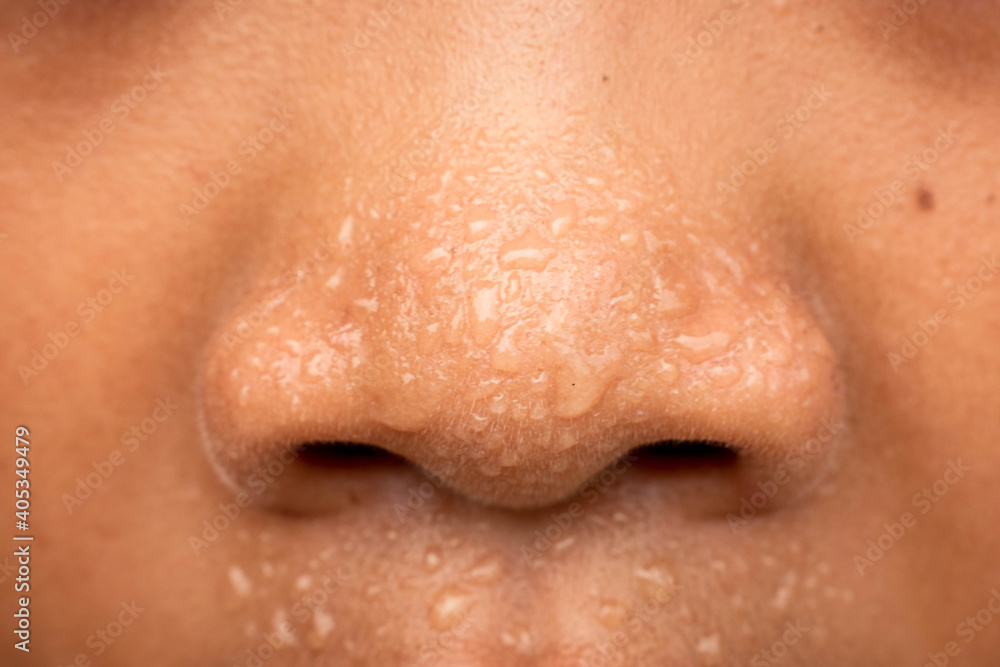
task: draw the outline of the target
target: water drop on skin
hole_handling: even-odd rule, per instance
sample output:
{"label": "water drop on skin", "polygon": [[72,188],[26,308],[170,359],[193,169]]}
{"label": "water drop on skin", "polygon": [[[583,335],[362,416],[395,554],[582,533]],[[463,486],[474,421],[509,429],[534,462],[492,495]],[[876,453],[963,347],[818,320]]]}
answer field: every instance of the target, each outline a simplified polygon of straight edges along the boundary
{"label": "water drop on skin", "polygon": [[484,238],[496,227],[495,216],[492,210],[488,207],[484,205],[472,205],[466,212],[466,224],[472,239],[476,240]]}
{"label": "water drop on skin", "polygon": [[525,402],[514,400],[511,405],[510,412],[511,417],[517,421],[523,421],[528,417],[529,405]]}
{"label": "water drop on skin", "polygon": [[692,363],[697,364],[719,356],[727,351],[730,341],[730,335],[723,330],[700,336],[681,335],[674,339],[676,343],[682,347],[685,358]]}
{"label": "water drop on skin", "polygon": [[501,633],[500,637],[501,643],[505,646],[512,647],[520,653],[525,654],[530,653],[534,640],[532,635],[528,630],[522,629],[508,629]]}
{"label": "water drop on skin", "polygon": [[249,579],[243,570],[239,567],[234,565],[229,568],[228,573],[229,581],[237,595],[241,597],[248,597],[252,590],[252,585]]}
{"label": "water drop on skin", "polygon": [[344,275],[344,268],[340,266],[337,271],[328,278],[324,285],[328,290],[335,290],[339,288],[342,283]]}
{"label": "water drop on skin", "polygon": [[535,230],[530,230],[519,238],[506,243],[499,249],[498,260],[501,267],[506,270],[523,270],[539,272],[545,269],[548,264],[556,255],[556,251],[547,244]]}
{"label": "water drop on skin", "polygon": [[518,347],[514,339],[516,332],[514,326],[504,331],[496,345],[492,348],[491,355],[491,364],[498,370],[509,372],[517,372],[523,363],[524,355]]}
{"label": "water drop on skin", "polygon": [[500,473],[500,467],[494,461],[485,461],[479,465],[479,469],[482,474],[488,477],[497,477]]}
{"label": "water drop on skin", "polygon": [[666,595],[671,596],[676,593],[678,586],[678,579],[676,575],[674,566],[671,562],[664,559],[659,559],[651,562],[642,567],[635,570],[636,585],[641,595],[646,599],[662,599]]}
{"label": "water drop on skin", "polygon": [[353,216],[348,216],[342,224],[337,239],[341,246],[350,246],[353,242],[353,231],[354,223]]}
{"label": "water drop on skin", "polygon": [[435,322],[417,329],[417,349],[419,354],[426,357],[433,353],[441,344],[444,338],[444,334],[440,322]]}
{"label": "water drop on skin", "polygon": [[570,536],[563,539],[553,545],[553,551],[558,553],[565,551],[574,545],[576,541],[575,537]]}
{"label": "water drop on skin", "polygon": [[409,262],[411,268],[416,272],[420,274],[428,274],[435,271],[443,270],[451,260],[451,256],[447,249],[442,247],[430,247],[424,244],[418,244],[414,248],[411,254]]}
{"label": "water drop on skin", "polygon": [[474,286],[471,296],[472,307],[469,318],[469,326],[474,342],[481,347],[486,346],[494,336],[500,327],[500,312],[499,285],[481,282]]}
{"label": "water drop on skin", "polygon": [[615,601],[603,601],[599,607],[597,617],[602,626],[609,630],[618,630],[623,624],[627,614],[627,608],[619,602]]}
{"label": "water drop on skin", "polygon": [[489,398],[487,402],[490,412],[496,415],[502,415],[507,411],[509,402],[509,397],[507,393],[503,392],[499,392]]}
{"label": "water drop on skin", "polygon": [[432,627],[440,631],[449,630],[468,617],[475,603],[475,596],[464,589],[456,586],[452,586],[443,590],[434,598],[429,614],[429,619]]}
{"label": "water drop on skin", "polygon": [[720,637],[717,633],[700,639],[696,647],[698,653],[708,656],[717,656],[720,652]]}
{"label": "water drop on skin", "polygon": [[442,562],[441,551],[436,547],[431,547],[426,552],[424,558],[424,564],[426,569],[430,572],[437,571]]}
{"label": "water drop on skin", "polygon": [[557,203],[551,207],[551,220],[549,224],[549,228],[555,238],[560,238],[574,228],[577,223],[579,214],[577,205],[571,200]]}
{"label": "water drop on skin", "polygon": [[313,615],[313,626],[306,636],[306,644],[309,649],[314,652],[319,652],[326,648],[331,634],[335,627],[335,622],[333,616],[325,610],[320,608],[315,611]]}
{"label": "water drop on skin", "polygon": [[550,470],[554,473],[562,473],[566,471],[569,466],[569,460],[565,457],[560,457],[552,461],[550,465]]}
{"label": "water drop on skin", "polygon": [[635,292],[631,290],[615,297],[611,300],[610,305],[621,311],[628,313],[631,313],[635,311],[639,304],[639,299]]}
{"label": "water drop on skin", "polygon": [[718,363],[712,364],[706,371],[710,381],[713,386],[720,389],[731,387],[738,383],[742,378],[744,374],[741,364],[735,359],[731,358]]}
{"label": "water drop on skin", "polygon": [[502,467],[512,467],[516,465],[520,458],[519,453],[515,446],[511,443],[503,449],[499,462]]}
{"label": "water drop on skin", "polygon": [[505,301],[511,302],[517,300],[521,295],[523,290],[521,276],[520,272],[512,271],[508,275],[504,283],[503,296]]}
{"label": "water drop on skin", "polygon": [[545,404],[541,402],[535,402],[532,407],[529,416],[530,420],[540,420],[544,419],[548,416],[549,412]]}
{"label": "water drop on skin", "polygon": [[576,445],[577,443],[577,439],[574,433],[568,430],[560,431],[556,439],[557,447],[557,451],[564,451]]}
{"label": "water drop on skin", "polygon": [[589,359],[578,353],[570,351],[556,376],[556,400],[554,412],[559,417],[568,419],[578,417],[590,411],[604,395],[610,385],[620,359],[617,349],[613,348],[600,357]]}
{"label": "water drop on skin", "polygon": [[500,561],[493,558],[486,558],[479,561],[471,567],[467,575],[469,580],[481,584],[493,584],[499,581],[503,572],[503,569]]}
{"label": "water drop on skin", "polygon": [[634,231],[628,231],[620,234],[619,240],[623,246],[630,248],[634,248],[638,244],[639,240],[638,234]]}

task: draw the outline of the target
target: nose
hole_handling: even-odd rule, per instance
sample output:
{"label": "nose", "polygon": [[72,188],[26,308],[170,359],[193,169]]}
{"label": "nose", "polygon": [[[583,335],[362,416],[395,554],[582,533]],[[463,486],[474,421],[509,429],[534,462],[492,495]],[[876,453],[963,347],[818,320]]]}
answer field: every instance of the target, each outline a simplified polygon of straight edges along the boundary
{"label": "nose", "polygon": [[342,207],[322,202],[335,216],[315,214],[295,232],[295,242],[273,252],[207,345],[203,381],[203,424],[208,451],[225,478],[233,483],[286,448],[316,442],[369,444],[399,454],[468,498],[504,507],[532,507],[559,501],[628,450],[647,443],[694,440],[722,443],[764,465],[777,465],[820,430],[836,405],[835,358],[805,295],[795,288],[778,253],[761,240],[760,227],[735,225],[723,216],[683,216],[667,182],[605,164],[600,171],[520,155],[503,159],[491,151],[489,159],[468,156],[425,168],[404,184]]}

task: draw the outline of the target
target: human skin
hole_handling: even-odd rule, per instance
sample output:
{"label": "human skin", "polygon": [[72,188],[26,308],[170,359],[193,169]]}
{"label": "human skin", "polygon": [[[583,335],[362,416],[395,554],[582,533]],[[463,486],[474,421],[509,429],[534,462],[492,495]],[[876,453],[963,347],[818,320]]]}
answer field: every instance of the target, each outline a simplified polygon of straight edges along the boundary
{"label": "human skin", "polygon": [[[988,604],[1000,611],[998,467],[1000,182],[1000,11],[989,1],[928,3],[887,31],[893,3],[749,2],[345,2],[203,3],[72,2],[0,61],[0,168],[2,423],[31,429],[32,653],[1,647],[4,664],[249,665],[263,652],[267,665],[847,665],[993,664],[1000,655],[1000,624]],[[708,440],[736,452],[723,456],[630,455],[644,443]],[[399,456],[355,460],[304,444],[367,443]],[[38,5],[18,0],[0,5],[0,26],[16,33]],[[110,644],[97,637],[133,602],[141,610]],[[76,165],[66,148],[88,142],[102,123],[113,128]],[[8,631],[15,597],[6,571],[2,598]],[[31,362],[52,340],[65,343],[49,360]],[[14,456],[3,456],[3,480],[14,487]],[[366,45],[355,29],[379,33]]]}

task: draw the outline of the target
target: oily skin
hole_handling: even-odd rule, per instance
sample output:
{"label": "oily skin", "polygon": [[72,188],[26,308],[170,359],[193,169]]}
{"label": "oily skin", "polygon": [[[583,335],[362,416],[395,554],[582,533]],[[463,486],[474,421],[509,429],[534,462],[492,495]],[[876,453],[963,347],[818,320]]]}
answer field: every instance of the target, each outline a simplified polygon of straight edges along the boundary
{"label": "oily skin", "polygon": [[[368,47],[344,54],[375,4],[286,2],[225,12],[195,2],[70,4],[28,43],[0,58],[3,266],[4,424],[32,429],[35,649],[25,664],[69,664],[82,652],[98,664],[243,664],[284,621],[292,632],[268,664],[596,665],[602,644],[611,664],[747,664],[799,622],[782,664],[917,664],[956,640],[964,664],[988,664],[1000,651],[1000,622],[978,626],[969,643],[955,629],[1000,587],[996,510],[999,292],[984,263],[1000,251],[996,67],[1000,17],[989,2],[927,4],[884,41],[878,26],[892,5],[876,1],[849,12],[826,3],[578,3],[563,16],[533,3],[406,3]],[[350,439],[385,447],[420,467],[387,465],[345,473],[292,462],[260,496],[249,475],[296,443]],[[620,458],[638,444],[680,437],[723,441],[742,448],[749,472],[650,469]],[[765,510],[734,532],[724,518],[797,447],[820,433],[826,419],[838,427]],[[78,167],[58,178],[51,164],[108,116],[117,126]],[[855,559],[906,511],[917,521],[885,555],[859,575]],[[82,331],[26,385],[17,370],[71,321]],[[145,611],[98,657],[88,639],[133,600]],[[124,462],[70,513],[63,498],[116,449]],[[122,439],[167,396],[179,407],[132,452]],[[108,109],[158,65],[168,73],[123,120]],[[254,501],[216,540],[191,544],[241,491]],[[925,347],[895,368],[888,355],[943,310],[945,316]],[[240,172],[195,215],[181,211],[232,160]],[[723,9],[734,17],[693,61],[676,58]],[[100,295],[117,269],[135,277],[90,320],[77,305]],[[768,163],[729,193],[719,189],[752,151],[770,145]],[[898,180],[896,203],[859,234],[846,227]],[[36,5],[18,1],[0,8],[0,25],[16,26]],[[970,469],[937,486],[957,460]],[[240,326],[271,299],[258,325]]]}

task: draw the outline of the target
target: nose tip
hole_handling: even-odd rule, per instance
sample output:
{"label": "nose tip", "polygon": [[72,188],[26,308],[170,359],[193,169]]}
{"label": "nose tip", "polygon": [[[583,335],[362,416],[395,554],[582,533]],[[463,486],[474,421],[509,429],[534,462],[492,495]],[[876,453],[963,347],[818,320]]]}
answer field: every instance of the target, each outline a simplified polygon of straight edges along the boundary
{"label": "nose tip", "polygon": [[[206,350],[203,413],[208,451],[225,479],[232,482],[285,447],[312,442],[355,442],[378,446],[404,457],[470,498],[506,507],[528,507],[556,502],[632,447],[663,440],[723,441],[768,466],[783,459],[814,434],[837,405],[833,352],[804,300],[775,278],[774,264],[697,223],[650,226],[641,233],[614,229],[603,217],[581,212],[573,201],[552,207],[547,222],[482,226],[487,214],[473,207],[431,235],[363,222],[349,216],[293,253],[294,270],[260,283],[214,334]],[[567,215],[577,227],[567,232]]]}

